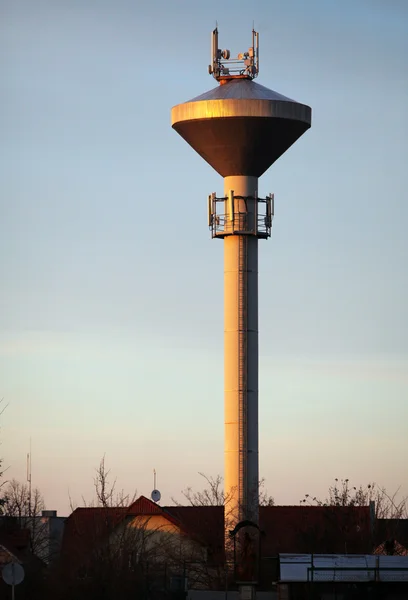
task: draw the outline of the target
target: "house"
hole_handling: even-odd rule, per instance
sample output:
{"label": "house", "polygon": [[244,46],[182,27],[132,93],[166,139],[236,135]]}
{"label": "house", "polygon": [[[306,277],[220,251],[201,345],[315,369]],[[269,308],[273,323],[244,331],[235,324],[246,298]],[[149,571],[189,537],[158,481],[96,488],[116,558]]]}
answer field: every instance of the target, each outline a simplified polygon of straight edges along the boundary
{"label": "house", "polygon": [[20,532],[18,535],[23,535],[22,532],[28,537],[27,547],[29,547],[32,553],[48,565],[58,558],[62,540],[65,518],[57,516],[57,511],[53,510],[43,510],[41,515],[29,516],[25,515],[16,517],[12,517],[6,516],[0,517],[0,530],[5,527],[9,527],[13,522],[13,530]]}
{"label": "house", "polygon": [[194,534],[188,534],[175,515],[142,496],[128,508],[78,508],[68,518],[65,524],[59,567],[58,580],[63,582],[64,590],[58,589],[55,593],[62,598],[63,591],[67,597],[82,598],[81,594],[88,599],[110,593],[124,598],[136,589],[151,596],[154,589],[158,593],[172,587],[183,592],[187,568],[191,578],[196,570],[197,565],[206,565],[206,550],[204,544],[194,538]]}
{"label": "house", "polygon": [[56,510],[43,510],[40,516],[34,517],[34,533],[37,533],[38,539],[37,550],[36,554],[40,558],[48,565],[52,564],[59,556],[66,517],[59,517]]}

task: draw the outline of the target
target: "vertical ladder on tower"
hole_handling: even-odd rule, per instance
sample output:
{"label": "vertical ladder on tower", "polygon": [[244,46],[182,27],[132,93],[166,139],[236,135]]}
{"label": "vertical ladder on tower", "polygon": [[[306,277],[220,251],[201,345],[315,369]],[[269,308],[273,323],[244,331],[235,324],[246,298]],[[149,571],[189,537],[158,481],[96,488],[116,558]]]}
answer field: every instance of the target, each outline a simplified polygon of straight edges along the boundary
{"label": "vertical ladder on tower", "polygon": [[247,484],[247,471],[246,467],[247,463],[247,304],[248,300],[247,295],[247,250],[248,238],[244,235],[238,235],[238,250],[239,254],[238,263],[239,267],[238,284],[238,318],[239,340],[238,370],[239,378],[239,489],[239,497],[244,498],[244,506],[240,506],[239,510],[243,518],[245,518],[241,511],[245,512],[249,500],[246,496]]}

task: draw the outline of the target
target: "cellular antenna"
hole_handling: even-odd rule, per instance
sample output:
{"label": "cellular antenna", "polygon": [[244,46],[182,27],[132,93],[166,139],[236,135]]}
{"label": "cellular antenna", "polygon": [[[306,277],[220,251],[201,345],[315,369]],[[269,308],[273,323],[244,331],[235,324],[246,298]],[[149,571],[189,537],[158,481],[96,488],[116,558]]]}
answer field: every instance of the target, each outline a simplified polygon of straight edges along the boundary
{"label": "cellular antenna", "polygon": [[218,35],[218,27],[216,26],[211,35],[211,63],[208,68],[209,73],[219,82],[225,82],[232,79],[242,78],[247,79],[254,79],[259,74],[259,34],[253,28],[252,33],[252,45],[247,52],[239,53],[237,58],[231,58],[231,52],[227,49],[223,50],[219,48]]}

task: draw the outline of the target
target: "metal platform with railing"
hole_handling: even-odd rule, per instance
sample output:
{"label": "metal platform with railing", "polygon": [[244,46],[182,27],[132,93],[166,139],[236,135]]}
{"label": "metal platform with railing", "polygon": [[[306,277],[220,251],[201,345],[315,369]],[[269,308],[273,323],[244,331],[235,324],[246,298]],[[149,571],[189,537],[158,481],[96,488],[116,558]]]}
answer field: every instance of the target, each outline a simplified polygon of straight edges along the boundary
{"label": "metal platform with railing", "polygon": [[218,198],[214,192],[208,198],[208,224],[211,230],[212,238],[222,238],[233,235],[252,235],[262,239],[266,239],[270,237],[274,212],[274,194],[270,194],[265,198],[261,198],[253,196],[239,196],[230,191],[228,196]]}

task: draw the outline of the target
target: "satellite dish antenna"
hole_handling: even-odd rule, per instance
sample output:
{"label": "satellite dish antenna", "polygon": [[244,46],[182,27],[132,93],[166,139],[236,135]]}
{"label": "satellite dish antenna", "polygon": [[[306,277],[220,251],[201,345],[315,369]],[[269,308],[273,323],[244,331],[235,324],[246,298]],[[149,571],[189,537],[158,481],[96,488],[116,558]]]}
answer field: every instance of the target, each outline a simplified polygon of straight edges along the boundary
{"label": "satellite dish antenna", "polygon": [[154,489],[151,494],[151,496],[152,500],[156,503],[160,501],[161,497],[161,494],[159,490],[155,489]]}
{"label": "satellite dish antenna", "polygon": [[23,581],[24,577],[24,569],[19,563],[15,562],[11,562],[4,566],[2,570],[2,578],[6,584],[14,586],[19,584]]}
{"label": "satellite dish antenna", "polygon": [[159,490],[157,489],[156,484],[156,471],[155,469],[153,470],[154,476],[154,488],[151,494],[151,498],[155,503],[159,502],[161,498],[161,494]]}

